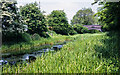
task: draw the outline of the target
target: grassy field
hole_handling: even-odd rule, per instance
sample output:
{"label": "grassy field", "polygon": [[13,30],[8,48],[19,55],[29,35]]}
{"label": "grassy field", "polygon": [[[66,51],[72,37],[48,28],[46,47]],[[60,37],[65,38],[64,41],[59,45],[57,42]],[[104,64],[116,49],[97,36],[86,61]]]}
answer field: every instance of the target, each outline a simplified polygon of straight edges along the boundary
{"label": "grassy field", "polygon": [[105,35],[105,33],[100,33],[98,34],[86,34],[76,35],[76,38],[74,42],[70,42],[65,45],[64,46],[62,49],[54,54],[50,53],[46,56],[38,57],[36,61],[31,63],[32,64],[18,64],[17,66],[13,66],[11,67],[8,65],[3,68],[3,73],[118,73],[119,71],[120,64],[119,63],[118,48],[117,44],[117,40],[112,38]]}

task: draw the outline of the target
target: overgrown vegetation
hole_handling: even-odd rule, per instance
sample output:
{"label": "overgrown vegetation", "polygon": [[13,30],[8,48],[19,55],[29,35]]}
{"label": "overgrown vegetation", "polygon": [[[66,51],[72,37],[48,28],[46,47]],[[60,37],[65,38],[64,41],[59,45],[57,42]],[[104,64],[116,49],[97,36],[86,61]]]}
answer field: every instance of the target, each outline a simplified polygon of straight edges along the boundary
{"label": "overgrown vegetation", "polygon": [[120,1],[118,2],[113,2],[115,1],[111,2],[108,2],[104,0],[103,1],[99,0],[100,1],[95,1],[95,3],[99,3],[98,4],[103,6],[101,8],[100,6],[98,13],[95,14],[99,17],[100,17],[99,21],[103,24],[103,30],[108,31],[118,31],[119,33],[120,28],[119,23],[120,19],[119,15],[120,16],[119,12],[120,14]]}
{"label": "overgrown vegetation", "polygon": [[7,66],[3,68],[3,73],[118,73],[119,67],[120,66],[119,62],[118,51],[118,47],[116,46],[117,40],[109,37],[107,36],[103,33],[104,34],[83,34],[78,36],[74,42],[71,42],[67,44],[59,51],[55,54],[50,53],[46,56],[42,56],[41,58],[38,57],[36,61],[31,63],[32,64],[25,64],[21,65],[19,64],[16,66],[12,66],[14,67]]}
{"label": "overgrown vegetation", "polygon": [[68,22],[65,12],[62,10],[53,10],[49,16],[48,14],[48,23],[49,27],[52,27],[52,30],[56,32],[58,34],[66,35],[71,34],[71,35],[76,34],[76,33],[72,27],[70,27],[72,26],[68,24]]}
{"label": "overgrown vegetation", "polygon": [[[119,40],[117,41],[120,42],[119,38],[120,40],[120,32],[119,34],[120,30],[120,26],[119,25],[120,19],[119,15],[120,16],[119,12],[120,14],[120,1],[116,2],[112,1],[114,2],[110,2],[105,0],[101,1],[101,0],[100,1],[96,1],[92,4],[98,3],[98,4],[103,6],[101,8],[100,6],[98,13],[95,14],[99,17],[100,17],[99,21],[103,24],[102,27],[103,25],[102,29],[105,33],[105,31],[109,32],[108,35],[109,36],[112,38],[112,36],[113,36],[117,37],[115,39]],[[119,43],[115,44],[119,47],[119,51],[120,51],[120,47]],[[112,12],[113,11],[115,12]]]}
{"label": "overgrown vegetation", "polygon": [[[6,45],[6,43],[2,45],[2,48],[1,53],[10,53],[11,55],[15,55],[28,53],[33,52],[37,50],[40,50],[42,46],[46,45],[51,45],[51,46],[57,43],[63,43],[65,41],[71,41],[75,39],[71,36],[66,36],[58,35],[54,33],[53,34],[52,36],[50,34],[52,33],[48,34],[52,37],[47,38],[40,37],[38,34],[35,34],[31,36],[32,35],[28,35],[27,33],[21,36],[25,37],[24,38],[26,42],[21,42],[17,43],[13,42],[12,44],[12,42],[8,42]],[[45,46],[47,47],[49,46]]]}
{"label": "overgrown vegetation", "polygon": [[89,29],[79,24],[74,24],[73,27],[75,31],[79,34],[90,33],[99,33],[101,31],[93,29],[89,30],[87,30]]}
{"label": "overgrown vegetation", "polygon": [[[82,30],[79,30],[79,28],[75,28],[71,25],[69,24],[67,19],[66,14],[64,11],[65,10],[53,10],[48,16],[44,15],[42,11],[40,9],[40,5],[38,6],[37,2],[28,4],[25,5],[20,7],[20,11],[18,11],[18,7],[16,6],[17,2],[17,1],[2,0],[0,3],[1,3],[2,9],[1,18],[2,16],[2,29],[3,37],[2,35],[3,39],[2,42],[4,43],[8,42],[17,43],[26,41],[30,41],[26,39],[27,36],[36,34],[36,33],[40,35],[41,37],[45,37],[46,38],[51,37],[46,33],[50,30],[51,30],[55,31],[57,34],[68,35],[73,35],[79,33],[86,33],[88,32],[87,28],[83,27],[82,26]],[[91,16],[93,19],[93,13],[91,9],[84,9],[80,11],[84,13],[84,14],[88,11],[89,11],[88,16],[87,16],[84,18],[88,17],[87,18],[85,22],[89,21],[87,20],[88,19],[90,19]],[[92,24],[92,22],[94,22],[89,20]],[[51,27],[51,29],[47,29],[49,28]],[[15,39],[14,40],[14,41],[11,40]],[[81,18],[83,17],[78,17]],[[85,23],[88,24],[90,23]],[[80,24],[82,24],[81,22]],[[78,30],[75,30],[76,29]],[[17,40],[18,39],[20,40]]]}
{"label": "overgrown vegetation", "polygon": [[[120,29],[119,25],[120,17],[120,2],[107,2],[104,0],[102,1],[100,0],[94,3],[98,3],[102,6],[96,15],[96,17],[95,18],[94,13],[91,8],[84,8],[78,11],[75,15],[71,21],[71,25],[69,24],[65,13],[64,10],[53,10],[48,16],[44,15],[40,8],[36,2],[34,3],[27,4],[24,6],[20,7],[20,12],[16,6],[17,2],[15,0],[14,2],[7,0],[1,0],[0,4],[2,8],[1,7],[2,11],[0,16],[2,19],[2,33],[3,43],[1,52],[4,53],[10,53],[11,55],[15,55],[29,53],[44,48],[48,45],[47,48],[52,46],[52,45],[57,43],[61,43],[65,41],[73,41],[69,43],[68,43],[62,47],[62,49],[54,54],[50,53],[47,54],[47,56],[38,57],[36,61],[29,64],[27,63],[21,64],[17,64],[17,66],[4,65],[2,73],[116,73],[120,72],[120,53],[119,55],[120,47],[119,43],[120,41],[120,32],[119,34]],[[83,25],[87,25],[96,24],[97,23],[95,19],[97,17],[100,17],[99,22],[102,26],[102,30],[104,31],[108,31],[108,33],[98,33],[100,31],[94,30],[89,30],[85,27],[83,27]],[[96,33],[98,34],[89,34],[91,33]]]}
{"label": "overgrown vegetation", "polygon": [[[2,0],[0,1],[1,9],[2,9],[0,17],[2,18],[2,22],[1,20],[2,24],[2,27],[1,25],[2,29],[2,40],[3,42],[7,42],[8,40],[7,41],[8,37],[11,41],[13,39],[10,39],[11,37],[12,36],[14,35],[15,36],[20,33],[24,32],[24,27],[23,22],[24,22],[22,17],[18,11],[17,6],[16,7],[17,2],[15,1],[6,1]],[[16,40],[15,38],[14,40]]]}
{"label": "overgrown vegetation", "polygon": [[26,31],[30,34],[32,34],[36,33],[40,35],[40,36],[44,36],[45,38],[46,33],[44,33],[48,31],[46,23],[46,19],[42,12],[38,7],[38,5],[35,1],[35,3],[26,4],[25,6],[21,7],[20,8],[20,12],[21,14],[24,18],[25,24],[26,24],[28,28],[27,27],[28,30]]}

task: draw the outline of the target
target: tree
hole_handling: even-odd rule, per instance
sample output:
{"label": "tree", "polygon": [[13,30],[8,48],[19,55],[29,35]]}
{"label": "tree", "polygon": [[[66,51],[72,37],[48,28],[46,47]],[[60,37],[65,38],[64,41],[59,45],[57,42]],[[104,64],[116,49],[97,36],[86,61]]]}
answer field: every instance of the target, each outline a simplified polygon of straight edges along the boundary
{"label": "tree", "polygon": [[0,3],[2,11],[1,14],[0,18],[1,16],[2,20],[2,33],[3,41],[6,40],[8,39],[6,38],[11,39],[9,37],[13,35],[14,36],[18,35],[20,33],[24,32],[24,29],[23,20],[19,12],[18,13],[18,8],[16,6],[17,2],[16,1],[2,0]]}
{"label": "tree", "polygon": [[52,30],[59,34],[67,35],[69,32],[68,26],[69,28],[69,26],[65,12],[62,10],[56,10],[52,11],[50,15],[48,17],[48,22],[49,26],[50,26],[54,29]]}
{"label": "tree", "polygon": [[2,7],[2,14],[1,12],[2,16],[1,14],[2,20],[2,29],[3,35],[5,35],[9,32],[14,32],[19,33],[17,32],[22,32],[24,28],[23,23],[22,17],[20,15],[18,11],[18,8],[16,6],[17,2],[16,1],[12,2],[8,1],[10,0],[4,0],[6,1],[1,1]]}
{"label": "tree", "polygon": [[38,7],[38,5],[35,1],[35,3],[26,4],[25,6],[21,7],[20,8],[20,12],[23,17],[24,17],[25,23],[27,26],[28,24],[28,31],[27,32],[31,34],[37,33],[41,36],[45,36],[46,33],[44,32],[48,31],[46,24],[46,20],[45,17]]}
{"label": "tree", "polygon": [[67,29],[69,30],[69,34],[72,35],[77,34],[77,31],[75,31],[73,26],[71,25],[69,25]]}
{"label": "tree", "polygon": [[[119,32],[120,30],[120,25],[119,27],[120,20],[120,16],[119,18],[120,14],[120,1],[118,2],[106,2],[105,0],[103,1],[98,1],[98,4],[103,6],[100,8],[99,7],[98,13],[95,14],[100,17],[99,21],[102,22],[103,26],[102,29],[106,30],[107,31],[113,31],[117,32],[115,31]],[[97,1],[96,1],[92,4],[97,3]]]}
{"label": "tree", "polygon": [[72,25],[74,26],[74,30],[78,33],[81,34],[82,32],[81,31],[83,28],[83,26],[79,24],[74,24],[76,25]]}
{"label": "tree", "polygon": [[76,32],[80,34],[87,33],[89,32],[88,28],[81,26],[83,25],[78,24],[74,24],[73,27]]}
{"label": "tree", "polygon": [[95,20],[93,14],[94,16],[94,13],[91,8],[84,8],[80,10],[76,13],[71,21],[72,26],[74,24],[76,24],[89,25],[94,24]]}
{"label": "tree", "polygon": [[[120,49],[120,43],[119,45],[120,41],[120,23],[119,25],[120,22],[120,1],[118,0],[119,2],[106,2],[106,0],[101,1],[101,0],[100,1],[96,1],[92,4],[97,3],[100,5],[102,5],[102,7],[101,7],[96,15],[98,15],[100,17],[99,22],[100,20],[103,24],[103,29],[109,32],[107,35],[110,36],[110,39],[108,39],[104,40],[106,41],[110,40],[109,41],[112,42],[111,40],[116,40],[114,42],[116,42],[116,49],[117,47],[116,51],[115,49],[113,53],[119,57],[120,57],[120,53],[119,55]],[[120,68],[119,70],[118,73],[120,70]]]}

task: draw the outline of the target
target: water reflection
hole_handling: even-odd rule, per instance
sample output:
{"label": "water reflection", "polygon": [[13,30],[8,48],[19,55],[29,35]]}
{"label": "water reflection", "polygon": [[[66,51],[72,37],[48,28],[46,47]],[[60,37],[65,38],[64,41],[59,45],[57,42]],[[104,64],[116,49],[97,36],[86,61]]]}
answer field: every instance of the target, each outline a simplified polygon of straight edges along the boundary
{"label": "water reflection", "polygon": [[[25,54],[20,56],[14,56],[6,58],[2,58],[2,60],[0,60],[0,65],[3,65],[9,63],[11,65],[13,65],[17,63],[18,62],[29,62],[34,61],[37,59],[35,58],[39,56],[40,57],[44,54],[48,52],[54,52],[61,49],[63,46],[64,45],[53,45],[55,46],[51,47],[51,49],[48,48],[37,51],[29,54]],[[66,42],[65,41],[65,43],[66,43]]]}

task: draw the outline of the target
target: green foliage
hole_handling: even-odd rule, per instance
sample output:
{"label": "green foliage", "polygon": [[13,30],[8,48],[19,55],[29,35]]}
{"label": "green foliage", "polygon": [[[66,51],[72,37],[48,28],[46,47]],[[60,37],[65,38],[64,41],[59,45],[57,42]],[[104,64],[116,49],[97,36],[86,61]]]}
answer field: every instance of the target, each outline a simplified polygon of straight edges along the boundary
{"label": "green foliage", "polygon": [[69,33],[70,35],[74,35],[78,33],[74,30],[70,30]]}
{"label": "green foliage", "polygon": [[4,39],[1,40],[5,43],[9,43],[13,44],[21,42],[30,42],[31,40],[31,36],[27,33],[17,33],[17,34],[12,32],[8,32],[6,36],[3,36]]}
{"label": "green foliage", "polygon": [[54,34],[55,36],[56,32],[54,31],[49,30],[48,33],[50,34]]}
{"label": "green foliage", "polygon": [[29,64],[25,64],[21,65],[19,64],[16,66],[12,66],[14,67],[7,66],[3,67],[3,73],[109,73],[119,73],[119,59],[118,55],[119,53],[117,52],[118,48],[116,45],[116,41],[118,40],[112,39],[112,40],[107,36],[103,34],[82,34],[78,36],[77,35],[76,41],[68,43],[67,44],[63,46],[62,50],[59,51],[54,54],[50,53],[47,54],[47,56],[38,57],[36,61]]}
{"label": "green foliage", "polygon": [[22,33],[18,35],[22,36],[21,40],[22,38],[23,40],[23,42],[28,42],[28,44],[31,40],[32,41],[31,35],[27,33]]}
{"label": "green foliage", "polygon": [[101,28],[102,31],[104,32],[109,31],[108,26],[109,25],[103,25]]}
{"label": "green foliage", "polygon": [[73,26],[71,25],[68,26],[70,27],[66,28],[69,30],[69,34],[72,35],[74,35],[78,33],[75,31]]}
{"label": "green foliage", "polygon": [[90,32],[88,33],[97,33],[101,31],[93,29],[88,31]]}
{"label": "green foliage", "polygon": [[72,26],[73,24],[77,24],[88,25],[91,25],[95,23],[95,19],[93,15],[94,15],[94,13],[91,8],[84,8],[80,10],[76,13],[71,21]]}
{"label": "green foliage", "polygon": [[79,24],[74,24],[73,26],[75,31],[80,34],[83,33],[81,31],[83,28],[83,26]]}
{"label": "green foliage", "polygon": [[12,42],[17,42],[15,43],[19,42],[20,39],[17,40],[18,34],[12,33],[13,32],[9,32],[4,36],[1,37],[3,38],[2,41],[3,43]]}
{"label": "green foliage", "polygon": [[88,28],[84,27],[83,27],[81,31],[83,33],[88,33],[89,32]]}
{"label": "green foliage", "polygon": [[45,17],[38,7],[38,5],[35,1],[35,3],[26,4],[26,5],[20,8],[20,12],[23,17],[24,15],[25,24],[28,25],[28,31],[27,32],[31,34],[37,33],[38,34],[41,36],[44,36],[43,33],[44,32],[48,31],[46,24],[46,20]]}
{"label": "green foliage", "polygon": [[118,2],[106,2],[105,0],[103,1],[98,1],[98,4],[103,6],[101,8],[100,7],[98,13],[96,15],[100,17],[99,21],[102,22],[103,26],[104,24],[103,29],[106,31],[115,31],[119,32],[120,28],[119,24],[120,20],[120,16],[119,18],[120,14],[120,1]]}
{"label": "green foliage", "polygon": [[48,15],[49,21],[48,22],[50,26],[57,25],[65,25],[63,24],[67,25],[68,23],[66,15],[64,11],[62,10],[53,10],[49,16]]}
{"label": "green foliage", "polygon": [[80,34],[86,33],[90,33],[89,32],[88,28],[81,26],[83,25],[78,24],[74,24],[73,26],[75,31]]}
{"label": "green foliage", "polygon": [[44,32],[42,32],[41,35],[46,38],[50,37],[48,33]]}
{"label": "green foliage", "polygon": [[59,34],[67,35],[69,32],[68,26],[69,28],[69,26],[65,12],[62,10],[56,10],[52,11],[50,15],[48,17],[48,25],[54,29],[52,30]]}
{"label": "green foliage", "polygon": [[49,29],[48,34],[50,37],[56,36],[59,35],[55,33],[57,32],[50,30]]}
{"label": "green foliage", "polygon": [[32,35],[32,39],[33,41],[38,40],[40,40],[40,38],[39,34],[36,33]]}
{"label": "green foliage", "polygon": [[[40,37],[40,39],[38,40],[31,40],[33,41],[28,40],[28,42],[27,42],[24,40],[22,39],[25,38],[27,39],[28,38],[29,40],[30,36],[28,33],[24,33],[26,34],[19,34],[18,38],[16,36],[12,36],[15,37],[15,38],[11,39],[16,42],[17,42],[17,43],[7,42],[2,44],[2,48],[1,53],[10,53],[12,55],[18,55],[22,54],[29,53],[40,50],[41,48],[41,46],[45,45],[43,46],[47,46],[45,44],[53,45],[57,43],[57,44],[60,43],[58,44],[62,43],[61,44],[65,41],[69,41],[74,40],[73,38],[74,38],[79,35],[70,36],[60,35],[56,34],[51,37],[47,38]],[[22,40],[22,42],[19,42],[19,44],[16,40],[16,38],[17,38],[17,40]],[[28,35],[28,37],[25,36],[25,37],[22,36],[24,35]],[[20,46],[20,45],[22,45],[21,49]]]}
{"label": "green foliage", "polygon": [[[2,11],[1,10],[0,15],[1,13],[0,18],[2,18],[2,36],[4,37],[8,37],[10,40],[9,36],[10,37],[13,35],[8,36],[9,34],[7,33],[13,34],[11,33],[16,34],[18,34],[22,32],[24,32],[23,20],[19,12],[18,13],[18,9],[16,5],[18,3],[15,1],[4,0],[0,1],[0,3]],[[7,39],[3,38],[4,41],[5,39],[7,43]]]}

